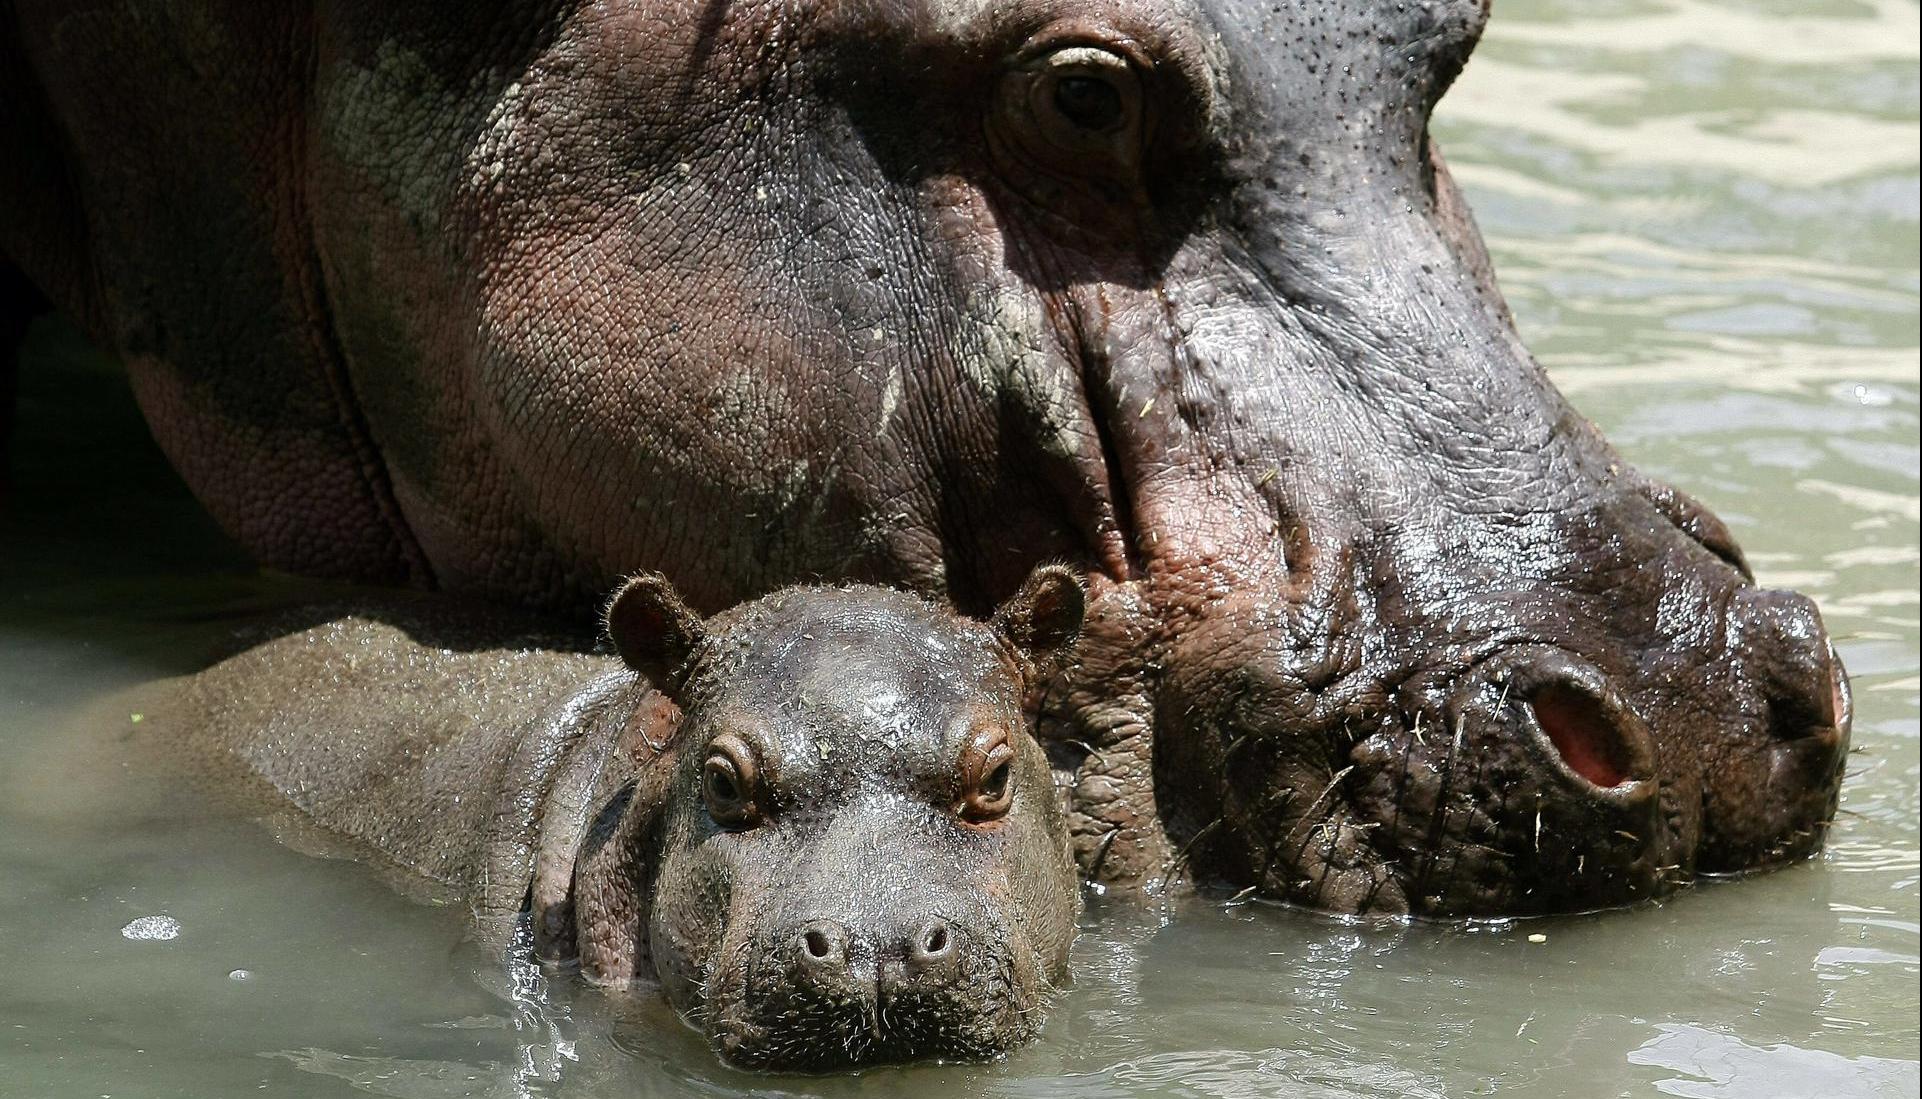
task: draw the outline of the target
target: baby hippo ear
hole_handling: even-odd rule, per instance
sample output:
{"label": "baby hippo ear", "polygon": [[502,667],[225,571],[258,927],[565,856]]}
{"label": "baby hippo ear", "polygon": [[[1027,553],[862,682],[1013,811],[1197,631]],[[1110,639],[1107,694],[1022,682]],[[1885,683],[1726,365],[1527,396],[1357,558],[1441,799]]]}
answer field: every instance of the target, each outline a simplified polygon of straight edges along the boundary
{"label": "baby hippo ear", "polygon": [[614,595],[605,612],[606,632],[626,665],[646,676],[654,687],[670,697],[677,697],[694,654],[708,634],[703,619],[685,604],[669,582],[658,573],[642,573],[628,580]]}
{"label": "baby hippo ear", "polygon": [[1069,568],[1058,565],[1045,565],[1034,570],[1016,593],[998,607],[992,619],[991,626],[1001,638],[1030,662],[1040,662],[1065,650],[1078,638],[1085,614],[1085,592],[1078,574]]}

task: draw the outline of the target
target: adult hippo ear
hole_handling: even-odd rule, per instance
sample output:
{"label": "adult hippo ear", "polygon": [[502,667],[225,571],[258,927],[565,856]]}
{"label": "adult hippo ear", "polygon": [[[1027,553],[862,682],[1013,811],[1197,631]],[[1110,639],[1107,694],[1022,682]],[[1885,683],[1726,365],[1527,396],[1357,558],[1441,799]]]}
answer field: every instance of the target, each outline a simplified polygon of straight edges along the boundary
{"label": "adult hippo ear", "polygon": [[1016,654],[1025,678],[1032,681],[1037,670],[1047,666],[1070,650],[1079,637],[1086,610],[1086,593],[1079,575],[1063,565],[1043,565],[1034,570],[1016,593],[998,607],[989,623],[998,637]]}
{"label": "adult hippo ear", "polygon": [[668,580],[658,573],[641,573],[629,579],[609,601],[604,617],[607,634],[627,666],[643,674],[657,689],[677,701],[693,658],[708,634],[704,621],[684,602]]}

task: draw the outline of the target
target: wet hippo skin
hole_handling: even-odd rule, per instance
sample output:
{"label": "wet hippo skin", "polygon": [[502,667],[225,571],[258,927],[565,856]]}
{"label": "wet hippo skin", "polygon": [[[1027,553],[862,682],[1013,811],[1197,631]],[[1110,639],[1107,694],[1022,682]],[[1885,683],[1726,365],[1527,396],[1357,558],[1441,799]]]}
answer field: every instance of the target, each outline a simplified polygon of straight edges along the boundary
{"label": "wet hippo skin", "polygon": [[18,3],[0,53],[2,253],[127,364],[154,434],[211,512],[264,562],[296,571],[472,594],[579,613],[630,570],[657,569],[705,613],[801,580],[885,580],[984,614],[1045,559],[1072,561],[1089,585],[1088,623],[1074,659],[1038,691],[1042,737],[1071,783],[1067,824],[1084,874],[1123,886],[1201,877],[1340,912],[1517,913],[1616,905],[1816,851],[1836,803],[1851,714],[1846,677],[1809,600],[1757,587],[1722,522],[1687,494],[1638,474],[1563,400],[1519,341],[1469,213],[1426,129],[1430,111],[1468,58],[1489,13],[1477,0],[920,3],[485,3],[454,9],[367,3]]}

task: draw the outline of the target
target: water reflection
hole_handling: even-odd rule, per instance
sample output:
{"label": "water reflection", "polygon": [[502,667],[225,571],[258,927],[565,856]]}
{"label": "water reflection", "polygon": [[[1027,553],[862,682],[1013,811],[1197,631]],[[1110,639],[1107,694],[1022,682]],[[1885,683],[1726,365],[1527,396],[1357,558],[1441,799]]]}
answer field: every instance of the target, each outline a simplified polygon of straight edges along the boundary
{"label": "water reflection", "polygon": [[1766,1081],[1767,1093],[1788,1096],[1819,1096],[1828,1099],[1871,1099],[1875,1097],[1916,1094],[1919,1080],[1917,1062],[1867,1056],[1845,1057],[1786,1044],[1756,1046],[1733,1036],[1686,1024],[1666,1024],[1655,1027],[1657,1034],[1627,1055],[1631,1063],[1681,1071],[1694,1079],[1664,1078],[1653,1082],[1662,1094],[1702,1099],[1759,1095],[1757,1081]]}

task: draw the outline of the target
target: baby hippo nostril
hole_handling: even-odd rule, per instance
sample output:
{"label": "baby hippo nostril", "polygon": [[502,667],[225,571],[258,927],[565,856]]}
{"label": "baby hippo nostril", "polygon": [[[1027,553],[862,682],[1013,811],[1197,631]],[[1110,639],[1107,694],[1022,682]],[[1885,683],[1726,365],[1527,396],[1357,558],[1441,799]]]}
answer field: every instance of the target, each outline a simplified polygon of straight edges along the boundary
{"label": "baby hippo nostril", "polygon": [[847,965],[848,933],[838,923],[828,920],[818,920],[805,925],[796,936],[800,959],[811,970],[817,973],[832,973],[846,970]]}
{"label": "baby hippo nostril", "polygon": [[946,921],[937,918],[929,921],[911,936],[908,944],[907,959],[911,971],[920,974],[952,968],[957,952],[954,933]]}
{"label": "baby hippo nostril", "polygon": [[949,945],[949,936],[945,925],[937,923],[926,933],[922,943],[924,956],[933,957],[945,953]]}

